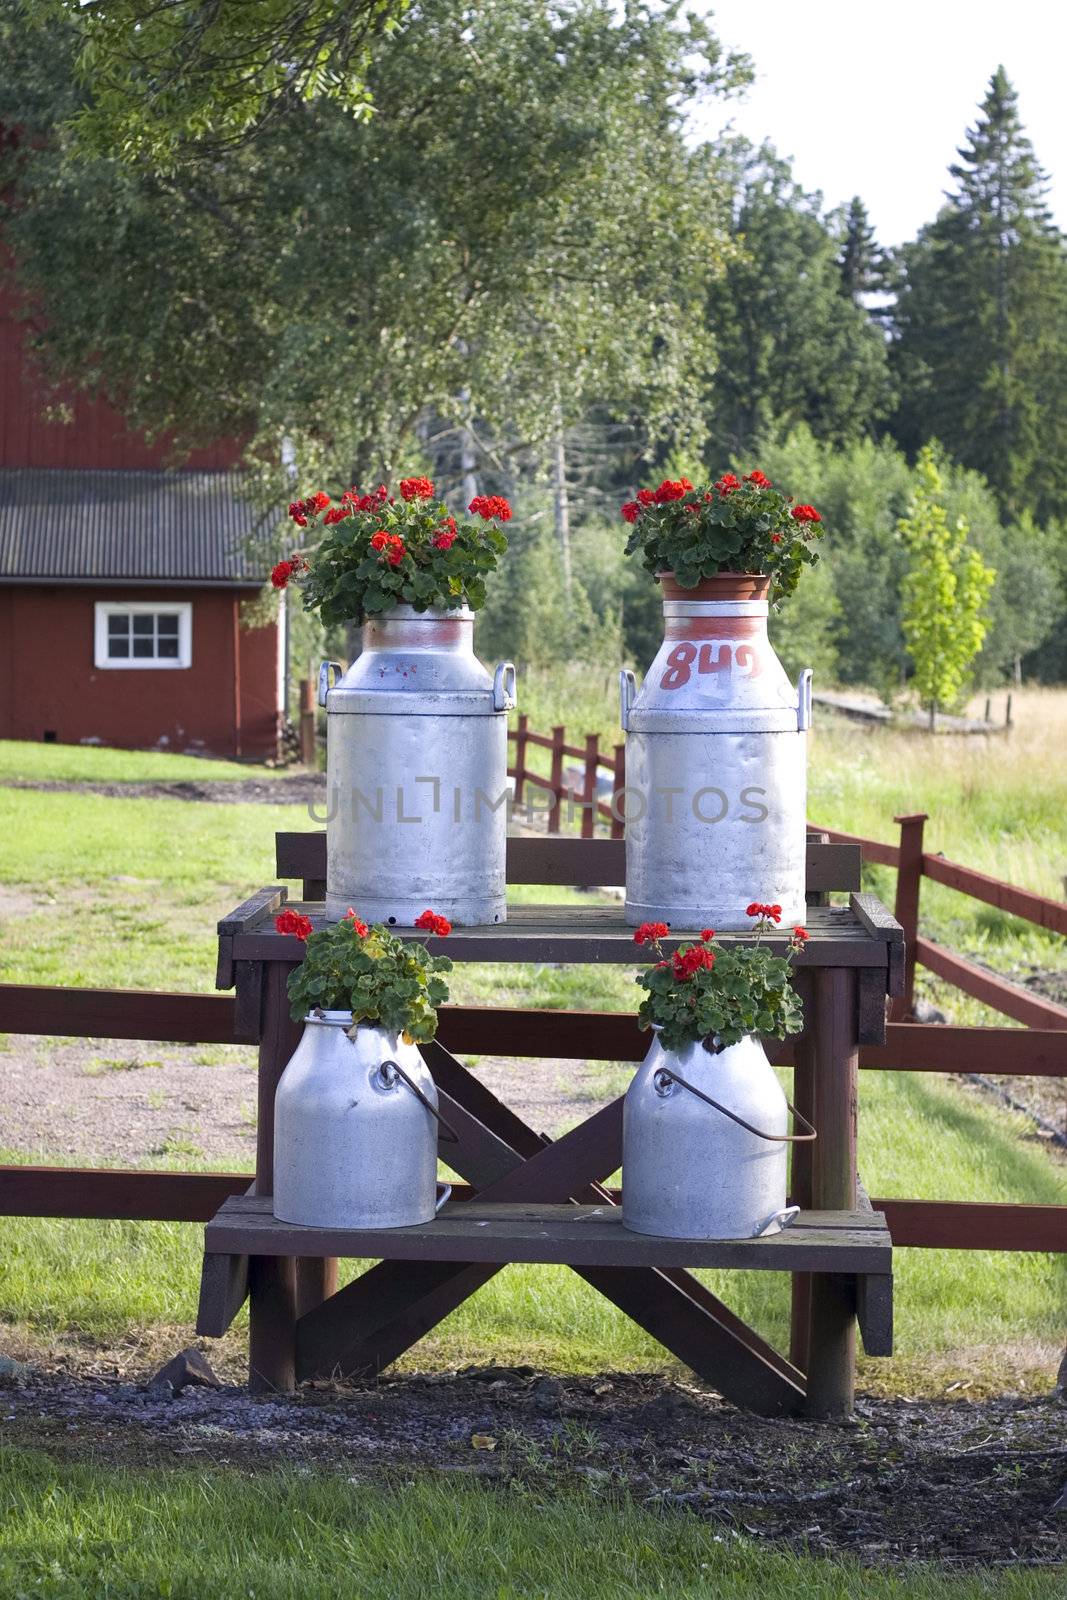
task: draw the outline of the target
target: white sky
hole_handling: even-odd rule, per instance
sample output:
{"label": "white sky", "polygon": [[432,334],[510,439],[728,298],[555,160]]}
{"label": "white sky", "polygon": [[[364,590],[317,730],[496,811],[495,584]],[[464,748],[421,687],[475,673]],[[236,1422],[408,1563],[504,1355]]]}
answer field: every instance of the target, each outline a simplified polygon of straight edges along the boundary
{"label": "white sky", "polygon": [[729,122],[754,143],[768,137],[782,155],[793,157],[794,174],[806,190],[822,190],[828,208],[861,194],[883,245],[901,244],[934,216],[951,181],[947,172],[997,65],[1003,63],[1018,94],[1021,118],[1051,184],[1047,200],[1060,226],[1067,228],[1067,90],[1064,77],[1067,13],[1061,0],[897,0],[889,7],[866,0],[711,0],[698,0],[725,45],[748,52],[755,64],[756,80],[742,100],[710,102],[694,114],[694,131],[711,137]]}

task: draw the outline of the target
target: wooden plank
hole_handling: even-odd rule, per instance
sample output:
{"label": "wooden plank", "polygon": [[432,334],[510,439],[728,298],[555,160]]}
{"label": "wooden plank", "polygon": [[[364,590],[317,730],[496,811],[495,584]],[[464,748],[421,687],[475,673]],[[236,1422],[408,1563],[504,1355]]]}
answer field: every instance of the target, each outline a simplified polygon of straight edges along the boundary
{"label": "wooden plank", "polygon": [[198,1334],[210,1337],[221,1337],[227,1330],[248,1297],[249,1259],[246,1255],[206,1254],[203,1259],[196,1330]]}
{"label": "wooden plank", "polygon": [[[625,885],[625,842],[620,839],[585,839],[551,834],[543,836],[511,836],[507,841],[506,875],[508,883],[594,887],[605,885]],[[830,834],[831,844],[810,843],[807,850],[808,889],[850,891],[860,887],[860,842],[841,834]],[[326,835],[325,831],[301,833],[276,833],[276,870],[279,877],[290,879],[326,879]],[[551,789],[551,781],[526,772],[524,779]],[[574,756],[584,758],[586,751],[575,748]],[[531,744],[543,741],[529,734]],[[552,740],[545,740],[544,748],[552,748]]]}
{"label": "wooden plank", "polygon": [[856,1282],[856,1315],[865,1353],[872,1357],[887,1357],[893,1354],[893,1281],[891,1272],[860,1275]]}
{"label": "wooden plank", "polygon": [[288,901],[288,890],[286,886],[275,885],[262,888],[217,923],[217,930],[220,936],[231,936],[245,930],[249,925],[259,922],[267,915],[276,913]]}
{"label": "wooden plank", "polygon": [[232,950],[233,942],[231,935],[220,935],[218,941],[218,949],[215,982],[215,989],[220,990],[228,990],[234,986],[235,978]]}
{"label": "wooden plank", "polygon": [[927,939],[919,937],[916,942],[916,959],[927,969],[985,1005],[1029,1027],[1067,1031],[1067,1009],[1011,983]]}
{"label": "wooden plank", "polygon": [[864,862],[895,867],[899,866],[899,846],[869,839],[839,830],[824,829],[831,842],[846,843],[858,847]]}
{"label": "wooden plank", "polygon": [[849,899],[849,907],[858,920],[872,938],[895,944],[904,943],[904,929],[878,897],[867,893],[851,893]]}
{"label": "wooden plank", "polygon": [[886,968],[862,968],[857,975],[857,1005],[856,1036],[860,1045],[879,1045],[884,1043],[886,1035]]}
{"label": "wooden plank", "polygon": [[188,1043],[226,1043],[234,1041],[234,1000],[228,996],[183,994],[160,991],[111,990],[2,984],[0,988],[0,1031],[61,1037],[113,1038]]}
{"label": "wooden plank", "polygon": [[621,1267],[742,1267],[746,1269],[853,1273],[886,1271],[891,1249],[889,1233],[870,1224],[869,1214],[857,1213],[854,1228],[820,1227],[818,1212],[802,1213],[791,1227],[769,1238],[713,1241],[664,1239],[630,1232],[623,1227],[620,1207],[547,1204],[499,1205],[475,1201],[447,1204],[431,1223],[390,1230],[305,1228],[272,1217],[268,1197],[252,1196],[228,1200],[205,1232],[208,1253],[284,1256],[319,1256],[498,1263],[521,1261]]}
{"label": "wooden plank", "polygon": [[894,1244],[902,1247],[970,1249],[1067,1253],[1067,1206],[1000,1203],[956,1202],[887,1198],[875,1198],[872,1204],[884,1213]]}
{"label": "wooden plank", "polygon": [[1009,914],[1061,935],[1067,935],[1067,904],[1009,884],[934,854],[924,853],[922,857],[922,874],[934,881],[991,905]]}
{"label": "wooden plank", "polygon": [[236,1003],[234,1019],[234,1038],[242,1042],[258,1044],[261,1030],[265,964],[261,962],[242,960],[232,962],[233,977],[236,988]]}
{"label": "wooden plank", "polygon": [[862,1048],[859,1062],[863,1069],[953,1073],[967,1071],[1018,1076],[1067,1077],[1067,1031],[1029,1028],[991,1028],[889,1023],[884,1046]]}
{"label": "wooden plank", "polygon": [[156,1172],[139,1170],[13,1165],[0,1167],[0,1215],[46,1218],[208,1222],[231,1195],[244,1192],[249,1186],[249,1173],[217,1172]]}

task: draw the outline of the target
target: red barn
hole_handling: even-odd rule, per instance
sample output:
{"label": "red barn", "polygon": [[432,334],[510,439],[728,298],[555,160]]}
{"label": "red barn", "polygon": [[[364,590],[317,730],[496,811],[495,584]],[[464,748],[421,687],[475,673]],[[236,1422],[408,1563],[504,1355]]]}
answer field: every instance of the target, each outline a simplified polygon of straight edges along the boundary
{"label": "red barn", "polygon": [[153,447],[129,431],[110,406],[73,395],[63,397],[72,422],[44,421],[45,396],[23,356],[21,330],[10,301],[0,301],[0,739],[87,741],[130,747],[152,746],[261,760],[276,754],[285,704],[283,625],[247,626],[242,606],[261,589],[267,573],[244,549],[253,514],[239,496],[233,445],[201,452],[184,471],[165,471],[163,446]]}

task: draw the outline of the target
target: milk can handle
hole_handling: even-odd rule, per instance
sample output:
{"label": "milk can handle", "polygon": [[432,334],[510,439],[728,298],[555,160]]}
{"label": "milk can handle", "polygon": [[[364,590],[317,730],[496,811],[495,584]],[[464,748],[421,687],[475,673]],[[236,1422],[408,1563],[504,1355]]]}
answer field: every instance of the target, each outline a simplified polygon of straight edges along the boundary
{"label": "milk can handle", "polygon": [[628,731],[629,714],[632,707],[636,691],[636,681],[634,672],[629,669],[621,669],[620,674],[620,722],[623,731]]}
{"label": "milk can handle", "polygon": [[[407,1085],[426,1109],[435,1117],[442,1131],[440,1137],[448,1142],[460,1143],[459,1136],[448,1122],[426,1096],[421,1089],[395,1060],[388,1059],[381,1062],[378,1069],[379,1076],[384,1074],[386,1069],[392,1069]],[[383,1082],[388,1083],[388,1079],[383,1077]]]}
{"label": "milk can handle", "polygon": [[[333,687],[343,674],[341,664],[334,661],[326,660],[321,663],[319,671],[318,688],[318,704],[325,708],[327,693]],[[335,675],[331,682],[331,674]]]}
{"label": "milk can handle", "polygon": [[788,1109],[796,1121],[803,1125],[807,1132],[800,1134],[777,1135],[763,1132],[686,1080],[673,1069],[659,1067],[654,1075],[654,1085],[662,1092],[662,1085],[667,1080],[674,1080],[694,1095],[751,1133],[769,1142],[811,1142],[817,1138],[816,1130],[791,1103],[787,1102]]}
{"label": "milk can handle", "polygon": [[798,731],[808,731],[812,726],[813,719],[812,702],[812,689],[813,669],[805,668],[800,673],[797,686],[798,700],[797,708],[798,724]]}
{"label": "milk can handle", "polygon": [[493,694],[495,710],[500,711],[514,709],[517,703],[516,696],[516,668],[512,662],[501,662],[495,670]]}

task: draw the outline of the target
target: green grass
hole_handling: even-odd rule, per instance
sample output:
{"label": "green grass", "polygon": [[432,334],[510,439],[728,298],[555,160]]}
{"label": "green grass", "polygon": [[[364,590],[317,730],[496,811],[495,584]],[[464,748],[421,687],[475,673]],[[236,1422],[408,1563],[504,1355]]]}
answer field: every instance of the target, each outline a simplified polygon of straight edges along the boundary
{"label": "green grass", "polygon": [[365,1484],[361,1477],[286,1469],[253,1475],[217,1469],[131,1470],[54,1463],[39,1452],[7,1450],[0,1457],[0,1593],[58,1600],[141,1600],[149,1595],[188,1600],[254,1596],[259,1600],[552,1600],[599,1594],[606,1600],[797,1600],[984,1600],[1037,1600],[1054,1592],[1055,1576],[1015,1571],[949,1578],[925,1568],[892,1575],[841,1563],[764,1551],[722,1527],[683,1514],[650,1512],[613,1493],[500,1490],[429,1474],[395,1487]]}
{"label": "green grass", "polygon": [[0,781],[9,780],[113,783],[122,782],[167,782],[192,779],[211,780],[275,776],[277,770],[255,765],[154,751],[126,750],[104,747],[39,743],[24,741],[0,741]]}

